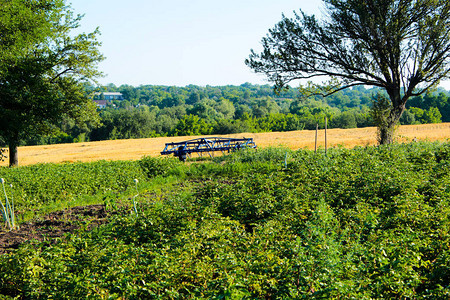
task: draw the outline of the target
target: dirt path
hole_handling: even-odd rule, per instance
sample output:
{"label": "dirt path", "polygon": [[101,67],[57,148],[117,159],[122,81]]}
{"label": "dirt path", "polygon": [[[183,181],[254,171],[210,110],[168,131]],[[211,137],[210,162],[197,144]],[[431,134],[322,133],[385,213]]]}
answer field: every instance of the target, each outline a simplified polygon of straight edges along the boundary
{"label": "dirt path", "polygon": [[55,238],[62,237],[64,234],[75,231],[83,226],[89,229],[106,222],[106,218],[107,214],[104,205],[88,205],[90,206],[78,207],[73,207],[62,211],[54,212],[46,216],[42,220],[20,224],[18,229],[10,231],[0,230],[0,254],[16,249],[20,244],[31,240],[46,241],[50,244],[54,242]]}

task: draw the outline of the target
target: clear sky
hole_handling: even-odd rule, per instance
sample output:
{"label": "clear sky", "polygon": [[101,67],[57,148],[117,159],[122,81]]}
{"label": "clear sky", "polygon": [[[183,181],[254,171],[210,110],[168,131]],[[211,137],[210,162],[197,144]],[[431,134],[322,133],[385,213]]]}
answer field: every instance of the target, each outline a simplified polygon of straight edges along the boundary
{"label": "clear sky", "polygon": [[98,26],[102,34],[98,39],[103,43],[101,50],[107,59],[98,66],[107,76],[99,80],[102,84],[113,83],[117,85],[126,84],[137,86],[142,84],[186,86],[190,84],[201,85],[239,85],[246,82],[257,84],[267,83],[263,75],[255,73],[244,64],[244,60],[250,55],[250,49],[261,50],[260,40],[281,18],[282,12],[291,17],[294,10],[301,9],[311,14],[318,14],[322,5],[320,0],[231,0],[225,1],[205,0],[71,0],[74,12],[85,15],[81,23],[81,31],[91,32]]}
{"label": "clear sky", "polygon": [[[86,33],[91,32],[98,26],[102,34],[99,39],[102,43],[101,51],[107,59],[99,65],[99,69],[107,75],[99,80],[101,84],[113,83],[118,86],[124,84],[137,85],[168,85],[185,86],[190,84],[199,85],[239,85],[246,82],[257,84],[268,84],[264,75],[255,73],[243,63],[253,49],[258,52],[262,49],[260,41],[276,23],[280,21],[283,12],[286,16],[292,16],[294,11],[300,9],[309,14],[320,15],[323,10],[322,0],[230,0],[226,1],[206,0],[68,0],[76,13],[85,15],[81,23],[81,30]],[[450,90],[450,83],[443,86]]]}

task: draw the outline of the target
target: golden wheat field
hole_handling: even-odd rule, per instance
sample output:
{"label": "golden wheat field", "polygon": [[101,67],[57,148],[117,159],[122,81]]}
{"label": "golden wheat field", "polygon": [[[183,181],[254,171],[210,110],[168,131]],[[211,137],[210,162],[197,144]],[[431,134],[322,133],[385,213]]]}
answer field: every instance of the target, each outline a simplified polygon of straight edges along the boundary
{"label": "golden wheat field", "polygon": [[[27,165],[41,163],[54,163],[101,160],[137,160],[144,156],[159,156],[166,143],[181,141],[200,137],[168,137],[124,140],[110,140],[106,141],[36,146],[29,146],[19,147],[19,165]],[[256,133],[248,133],[221,135],[225,137],[240,137],[253,138],[259,149],[274,146],[283,146],[294,150],[301,148],[314,149],[315,139],[315,131],[308,130],[301,131]],[[328,129],[327,138],[329,148],[339,146],[348,147],[376,145],[376,127],[348,129]],[[415,125],[400,126],[397,132],[397,142],[409,142],[415,139],[433,141],[439,140],[444,141],[450,139],[450,123]],[[325,133],[323,129],[318,131],[318,146],[324,148]],[[0,166],[6,166],[8,161],[0,162]]]}

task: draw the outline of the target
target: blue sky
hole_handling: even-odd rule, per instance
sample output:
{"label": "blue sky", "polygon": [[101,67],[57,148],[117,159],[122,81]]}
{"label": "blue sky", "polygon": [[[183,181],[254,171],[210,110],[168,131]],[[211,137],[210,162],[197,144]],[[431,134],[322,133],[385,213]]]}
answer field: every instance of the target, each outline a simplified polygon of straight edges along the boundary
{"label": "blue sky", "polygon": [[117,85],[128,84],[136,86],[141,84],[185,86],[190,84],[201,85],[237,85],[247,82],[258,84],[268,83],[263,75],[252,72],[244,63],[251,49],[260,50],[260,40],[281,18],[282,13],[290,16],[294,10],[301,9],[311,14],[318,14],[322,5],[320,0],[299,1],[295,0],[231,0],[225,1],[203,0],[146,0],[72,0],[72,6],[75,12],[85,15],[81,23],[81,31],[92,32],[98,25],[102,34],[99,39],[103,43],[101,50],[107,59],[98,66],[107,76],[99,80],[102,84],[113,83]]}
{"label": "blue sky", "polygon": [[[323,5],[321,0],[231,0],[225,1],[203,0],[71,0],[75,13],[84,14],[80,29],[84,32],[91,32],[98,26],[102,34],[98,39],[103,43],[101,50],[107,59],[99,65],[99,69],[107,75],[99,80],[101,84],[113,83],[118,86],[122,84],[128,84],[136,86],[143,84],[185,86],[190,84],[199,85],[239,85],[246,82],[257,84],[268,84],[264,75],[256,74],[245,65],[244,61],[252,49],[258,52],[261,48],[260,41],[275,24],[281,20],[281,15],[292,16],[294,11],[300,9],[309,14],[321,15]],[[450,83],[447,82],[441,85],[450,90]]]}

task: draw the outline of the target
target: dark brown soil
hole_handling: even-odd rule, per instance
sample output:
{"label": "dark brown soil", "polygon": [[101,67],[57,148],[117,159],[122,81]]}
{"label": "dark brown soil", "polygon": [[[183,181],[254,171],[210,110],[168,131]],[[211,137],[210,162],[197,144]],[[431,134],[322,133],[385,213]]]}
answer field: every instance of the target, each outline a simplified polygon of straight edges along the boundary
{"label": "dark brown soil", "polygon": [[11,231],[7,231],[3,228],[0,229],[0,255],[18,248],[20,244],[31,240],[46,241],[50,243],[55,243],[55,238],[62,237],[65,233],[73,232],[83,227],[87,229],[91,229],[100,224],[106,223],[107,214],[104,205],[88,205],[90,206],[74,207],[61,211],[54,212],[46,216],[41,220],[21,224],[18,229]]}

